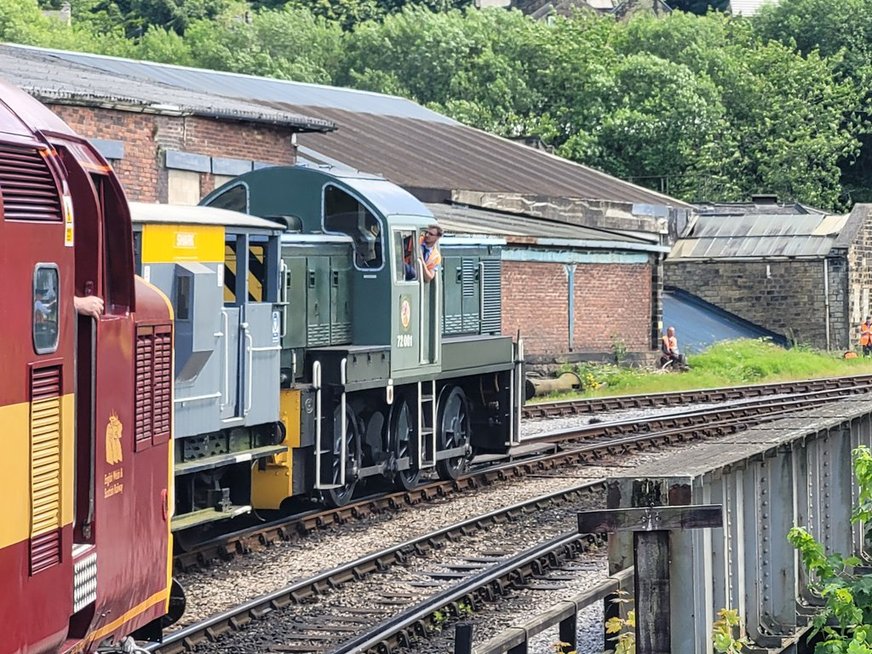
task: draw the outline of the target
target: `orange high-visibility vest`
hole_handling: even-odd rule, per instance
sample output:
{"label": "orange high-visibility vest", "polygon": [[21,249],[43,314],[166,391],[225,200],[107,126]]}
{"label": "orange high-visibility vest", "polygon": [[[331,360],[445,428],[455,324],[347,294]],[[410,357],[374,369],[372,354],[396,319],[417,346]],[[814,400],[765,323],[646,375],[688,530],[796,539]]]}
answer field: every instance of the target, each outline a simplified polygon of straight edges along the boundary
{"label": "orange high-visibility vest", "polygon": [[[441,256],[441,252],[438,247],[438,244],[434,244],[427,255],[424,264],[429,272],[435,272],[436,268],[441,264],[442,257]],[[423,256],[424,237],[422,235],[419,240],[419,245],[422,246],[422,258]]]}
{"label": "orange high-visibility vest", "polygon": [[868,324],[865,322],[860,325],[860,342],[861,346],[867,346],[872,345],[872,325]]}

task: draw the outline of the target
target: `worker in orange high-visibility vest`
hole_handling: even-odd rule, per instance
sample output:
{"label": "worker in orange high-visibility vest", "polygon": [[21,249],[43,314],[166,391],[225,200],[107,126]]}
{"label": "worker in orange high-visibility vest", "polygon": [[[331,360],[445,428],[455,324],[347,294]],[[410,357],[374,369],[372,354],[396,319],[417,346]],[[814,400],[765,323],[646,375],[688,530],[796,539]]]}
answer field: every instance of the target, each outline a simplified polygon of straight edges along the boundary
{"label": "worker in orange high-visibility vest", "polygon": [[872,354],[872,316],[867,316],[865,322],[860,324],[860,344],[862,347],[864,357]]}

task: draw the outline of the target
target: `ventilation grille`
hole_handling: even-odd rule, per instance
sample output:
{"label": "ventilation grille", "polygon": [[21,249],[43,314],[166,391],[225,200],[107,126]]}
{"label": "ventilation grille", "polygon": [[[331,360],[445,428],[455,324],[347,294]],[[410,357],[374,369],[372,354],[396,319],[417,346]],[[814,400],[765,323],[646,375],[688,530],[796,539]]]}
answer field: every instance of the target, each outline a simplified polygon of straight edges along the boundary
{"label": "ventilation grille", "polygon": [[34,574],[58,564],[60,560],[61,544],[60,532],[61,518],[61,366],[32,369],[31,374],[30,448],[31,486],[30,574]]}
{"label": "ventilation grille", "polygon": [[477,261],[473,259],[465,258],[462,261],[462,297],[472,297],[475,293],[478,280],[476,278]]}
{"label": "ventilation grille", "polygon": [[73,614],[78,612],[96,600],[97,584],[97,553],[93,552],[74,562],[74,571],[73,608]]}
{"label": "ventilation grille", "polygon": [[338,322],[331,325],[331,345],[339,345],[351,343],[352,326],[350,322]]}
{"label": "ventilation grille", "polygon": [[0,196],[2,196],[5,220],[62,221],[61,202],[57,186],[45,160],[37,150],[6,145],[0,145]]}
{"label": "ventilation grille", "polygon": [[170,438],[172,403],[172,349],[171,328],[167,325],[155,327],[141,327],[137,328],[135,382],[135,415],[134,419],[135,449],[138,451],[151,445],[166,442]]}
{"label": "ventilation grille", "polygon": [[328,345],[330,344],[330,327],[329,323],[309,323],[307,331],[307,345],[311,347],[313,346]]}
{"label": "ventilation grille", "polygon": [[155,343],[154,398],[154,435],[153,440],[155,444],[165,442],[170,438],[171,429],[172,407],[172,338],[170,328],[166,326],[157,330],[155,336]]}
{"label": "ventilation grille", "polygon": [[153,420],[154,416],[153,405],[153,378],[154,336],[153,331],[140,329],[137,334],[136,343],[135,392],[135,412],[134,429],[136,449],[140,449],[140,442],[150,444],[153,432]]}
{"label": "ventilation grille", "polygon": [[444,319],[444,333],[447,334],[462,333],[463,329],[463,323],[462,314],[445,314]]}
{"label": "ventilation grille", "polygon": [[484,260],[483,265],[483,278],[482,282],[483,304],[481,327],[481,333],[499,334],[501,330],[501,262],[497,260]]}

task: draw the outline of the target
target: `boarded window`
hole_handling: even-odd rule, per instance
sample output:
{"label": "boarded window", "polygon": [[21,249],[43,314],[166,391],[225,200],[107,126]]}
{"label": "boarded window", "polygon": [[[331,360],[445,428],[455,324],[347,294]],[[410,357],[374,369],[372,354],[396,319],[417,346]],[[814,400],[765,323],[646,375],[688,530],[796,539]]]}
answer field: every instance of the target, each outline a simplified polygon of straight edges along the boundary
{"label": "boarded window", "polygon": [[168,203],[175,204],[193,206],[198,204],[201,198],[200,181],[200,173],[191,171],[170,169],[168,172]]}

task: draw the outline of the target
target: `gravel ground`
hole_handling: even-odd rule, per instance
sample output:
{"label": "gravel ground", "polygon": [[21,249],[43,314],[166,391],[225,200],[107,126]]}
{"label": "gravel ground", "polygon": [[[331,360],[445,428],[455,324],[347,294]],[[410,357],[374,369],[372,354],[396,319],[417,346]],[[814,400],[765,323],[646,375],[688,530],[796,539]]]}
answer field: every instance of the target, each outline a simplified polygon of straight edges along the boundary
{"label": "gravel ground", "polygon": [[[576,570],[575,578],[570,581],[562,580],[566,573],[561,571],[560,589],[551,590],[539,589],[521,589],[504,598],[496,605],[486,605],[468,620],[474,624],[473,640],[474,644],[481,644],[511,627],[522,623],[553,605],[588,589],[600,582],[607,574],[607,555],[603,550],[587,557],[582,561],[574,562],[565,567]],[[605,651],[603,629],[603,604],[599,602],[579,612],[577,626],[578,645],[577,651],[582,654],[599,653]],[[441,633],[416,647],[403,650],[402,654],[429,654],[454,652],[455,621],[445,626]],[[529,640],[529,654],[554,654],[556,643],[560,641],[557,624]]]}
{"label": "gravel ground", "polygon": [[503,482],[479,489],[473,493],[463,493],[403,510],[379,515],[318,531],[301,540],[279,543],[262,551],[238,557],[229,562],[184,575],[181,580],[187,591],[188,604],[184,617],[174,628],[180,628],[245,601],[393,544],[397,544],[445,526],[589,480],[626,472],[626,468],[663,457],[666,450],[642,453],[626,459],[618,466],[578,466],[554,475],[528,476],[522,479]]}
{"label": "gravel ground", "polygon": [[[478,573],[498,560],[503,560],[571,530],[577,510],[601,505],[602,496],[592,496],[576,504],[554,507],[522,516],[511,522],[492,526],[432,551],[425,557],[412,557],[403,565],[397,565],[382,573],[370,575],[364,580],[348,584],[305,605],[289,607],[250,624],[243,631],[223,637],[218,643],[201,645],[196,652],[232,654],[260,651],[275,644],[280,648],[312,644],[310,637],[315,635],[318,646],[330,649],[362,629],[362,624],[376,624],[410,605],[415,604],[457,582],[459,577]],[[605,556],[599,547],[591,555],[585,554],[544,576],[531,585],[559,586],[571,594],[602,579],[605,574]],[[512,601],[515,605],[527,594],[542,592],[530,589],[518,592]]]}

